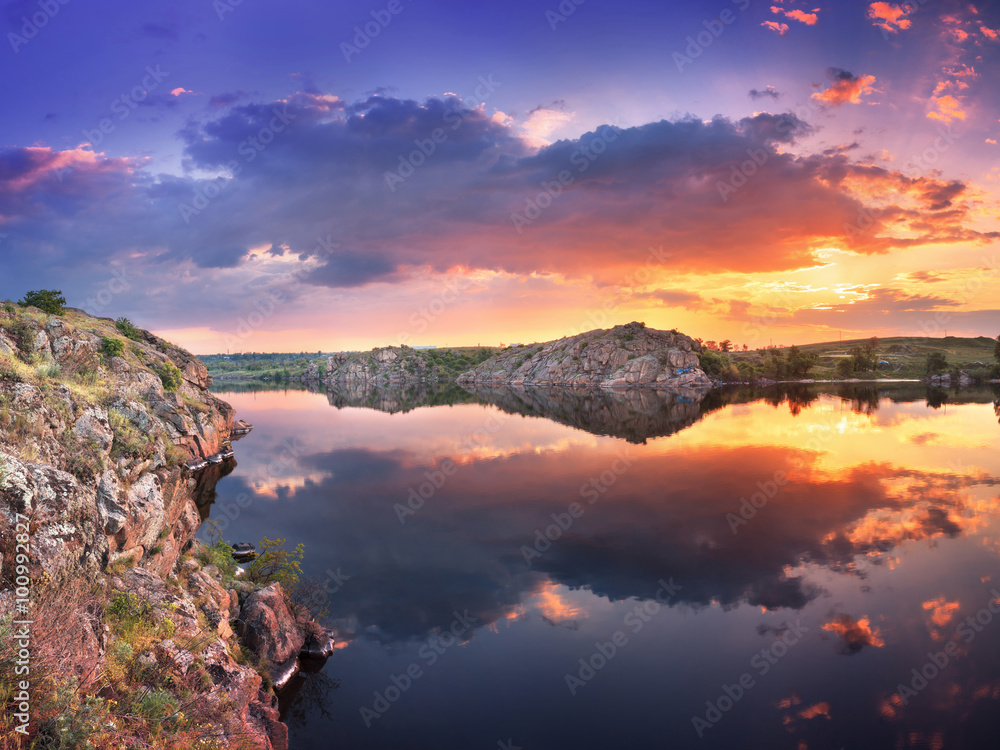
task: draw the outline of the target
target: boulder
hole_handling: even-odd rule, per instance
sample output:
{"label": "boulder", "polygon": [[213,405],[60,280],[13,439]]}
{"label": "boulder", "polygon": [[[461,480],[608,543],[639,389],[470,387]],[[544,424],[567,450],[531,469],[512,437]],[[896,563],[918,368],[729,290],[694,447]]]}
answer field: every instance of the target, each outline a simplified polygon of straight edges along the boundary
{"label": "boulder", "polygon": [[288,608],[280,583],[275,582],[250,594],[242,605],[238,626],[238,631],[245,646],[260,657],[265,658],[273,665],[272,678],[287,670],[288,663],[296,659],[305,643],[305,635]]}

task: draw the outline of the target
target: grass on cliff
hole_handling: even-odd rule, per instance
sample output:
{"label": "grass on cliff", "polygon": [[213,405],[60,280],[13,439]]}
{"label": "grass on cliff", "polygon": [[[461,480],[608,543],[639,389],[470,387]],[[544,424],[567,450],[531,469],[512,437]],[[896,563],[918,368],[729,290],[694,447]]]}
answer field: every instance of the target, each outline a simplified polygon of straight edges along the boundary
{"label": "grass on cliff", "polygon": [[[150,657],[158,643],[171,636],[179,646],[195,654],[210,639],[210,630],[190,638],[177,638],[171,619],[157,615],[152,605],[133,593],[111,591],[102,581],[77,578],[55,582],[44,580],[33,583],[30,672],[26,677],[15,673],[19,660],[12,614],[0,618],[0,750],[31,748],[41,750],[117,750],[124,748],[221,750],[225,747],[243,750],[253,746],[237,735],[224,742],[217,735],[229,718],[227,700],[216,706],[204,699],[204,693],[214,684],[200,657],[183,674]],[[30,680],[30,713],[29,736],[22,744],[14,715],[19,680]],[[106,624],[110,632],[103,660],[80,658],[87,650],[85,632],[100,634]],[[73,674],[66,666],[72,662],[92,665],[82,673]]]}

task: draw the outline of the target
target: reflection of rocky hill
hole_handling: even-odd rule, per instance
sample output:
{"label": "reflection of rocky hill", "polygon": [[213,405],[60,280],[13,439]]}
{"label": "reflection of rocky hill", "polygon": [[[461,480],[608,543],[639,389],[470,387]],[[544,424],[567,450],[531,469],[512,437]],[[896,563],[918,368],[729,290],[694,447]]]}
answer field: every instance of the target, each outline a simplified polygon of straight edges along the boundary
{"label": "reflection of rocky hill", "polygon": [[701,415],[700,405],[708,390],[691,388],[676,390],[646,388],[625,390],[596,388],[542,387],[468,383],[464,386],[479,399],[512,414],[542,417],[595,434],[622,438],[633,443],[643,443],[648,439],[672,434],[697,422]]}
{"label": "reflection of rocky hill", "polygon": [[420,407],[450,405],[466,403],[478,403],[479,399],[452,382],[416,382],[394,383],[390,386],[381,386],[368,381],[337,382],[328,388],[327,395],[330,404],[336,408],[353,407],[369,408],[389,413],[406,412]]}

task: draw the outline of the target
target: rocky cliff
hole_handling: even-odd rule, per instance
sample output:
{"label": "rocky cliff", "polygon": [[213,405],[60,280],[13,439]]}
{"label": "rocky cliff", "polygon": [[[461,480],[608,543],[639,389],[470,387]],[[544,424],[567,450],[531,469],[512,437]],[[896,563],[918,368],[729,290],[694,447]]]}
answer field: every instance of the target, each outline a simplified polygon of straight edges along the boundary
{"label": "rocky cliff", "polygon": [[500,383],[520,385],[561,385],[615,387],[654,387],[673,388],[710,386],[711,382],[699,365],[700,344],[679,332],[649,329],[642,323],[634,322],[605,330],[599,329],[547,343],[509,347],[470,371],[458,376],[459,383]]}
{"label": "rocky cliff", "polygon": [[[198,727],[170,723],[179,735],[195,729],[237,739],[240,746],[268,749],[287,746],[273,694],[261,684],[268,671],[236,658],[244,649],[229,626],[240,622],[240,605],[253,596],[252,587],[225,589],[226,581],[217,568],[198,561],[194,535],[201,522],[196,498],[213,490],[187,466],[228,446],[234,415],[231,407],[208,392],[212,379],[194,356],[147,332],[70,310],[60,317],[6,303],[0,310],[0,683],[11,674],[8,635],[21,604],[27,602],[36,627],[32,634],[33,714],[25,730],[34,738],[79,727],[76,716],[90,716],[87,692],[63,691],[65,685],[100,691],[109,703],[98,702],[113,729],[89,727],[78,746],[117,747],[138,743],[150,747],[174,747],[169,738],[149,744],[149,731],[161,736],[163,727],[148,704],[150,693],[162,692],[164,706],[178,706],[194,694],[202,703],[187,715]],[[5,713],[0,735],[16,732]],[[134,720],[146,715],[148,728]]]}

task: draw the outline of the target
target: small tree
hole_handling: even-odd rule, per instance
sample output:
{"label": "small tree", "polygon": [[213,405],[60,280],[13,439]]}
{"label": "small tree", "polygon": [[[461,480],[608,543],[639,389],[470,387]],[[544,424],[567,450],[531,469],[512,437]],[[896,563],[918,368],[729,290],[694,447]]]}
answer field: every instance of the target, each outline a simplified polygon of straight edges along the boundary
{"label": "small tree", "polygon": [[124,342],[120,339],[112,337],[102,337],[101,352],[109,358],[114,357],[121,357],[124,352],[125,346]]}
{"label": "small tree", "polygon": [[926,373],[932,375],[948,370],[948,364],[946,356],[943,352],[935,351],[928,356],[926,363]]}
{"label": "small tree", "polygon": [[168,360],[157,371],[165,390],[169,392],[173,392],[178,390],[182,381],[182,374],[178,367]]}
{"label": "small tree", "polygon": [[722,352],[727,352],[731,351],[731,340],[726,340],[720,341],[719,346]]}
{"label": "small tree", "polygon": [[264,536],[261,543],[261,547],[257,558],[253,561],[248,570],[248,575],[251,581],[260,584],[267,584],[278,581],[287,592],[291,591],[298,582],[301,571],[300,563],[304,556],[304,545],[300,543],[293,551],[289,552],[284,549],[286,540],[282,538],[272,540]]}
{"label": "small tree", "polygon": [[836,370],[837,375],[844,378],[848,377],[854,373],[854,363],[852,357],[845,357],[837,361]]}
{"label": "small tree", "polygon": [[33,306],[47,313],[55,315],[63,315],[66,302],[65,298],[60,290],[34,290],[26,293],[23,299],[17,303],[23,307]]}
{"label": "small tree", "polygon": [[132,324],[132,323],[128,318],[120,317],[115,322],[116,328],[124,335],[131,340],[140,341],[143,339],[143,335],[142,331]]}
{"label": "small tree", "polygon": [[994,357],[997,361],[1000,366],[1000,336],[997,337],[997,342],[994,349]]}

